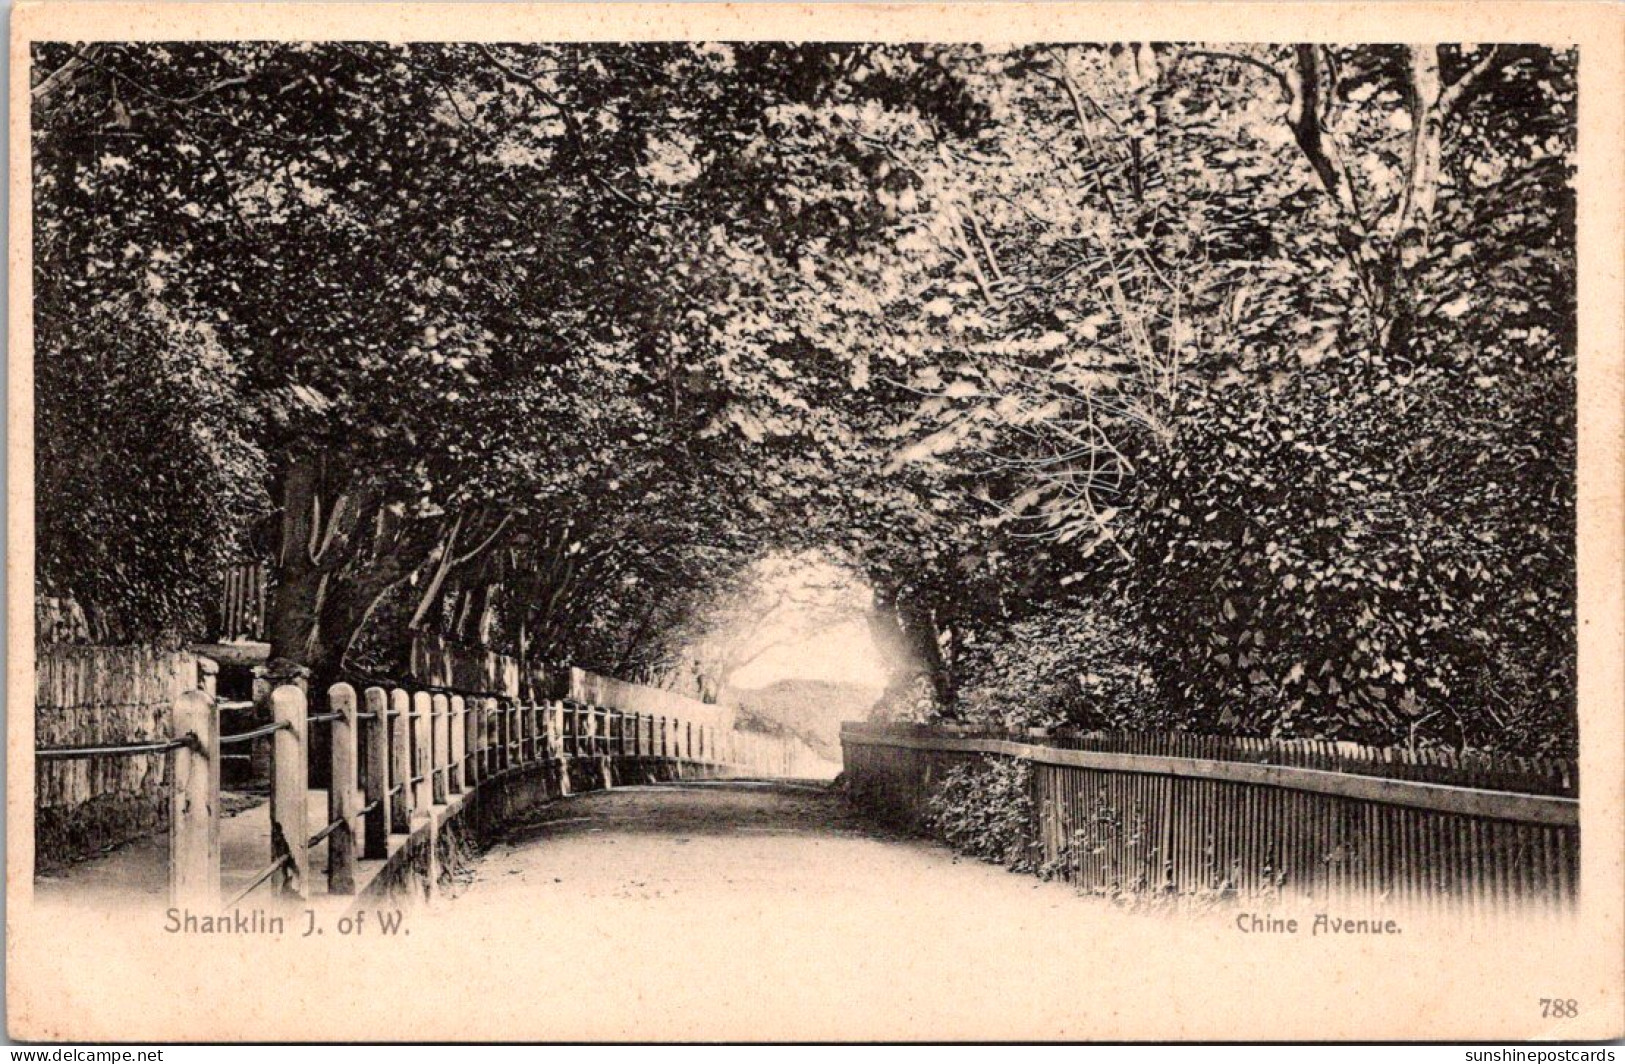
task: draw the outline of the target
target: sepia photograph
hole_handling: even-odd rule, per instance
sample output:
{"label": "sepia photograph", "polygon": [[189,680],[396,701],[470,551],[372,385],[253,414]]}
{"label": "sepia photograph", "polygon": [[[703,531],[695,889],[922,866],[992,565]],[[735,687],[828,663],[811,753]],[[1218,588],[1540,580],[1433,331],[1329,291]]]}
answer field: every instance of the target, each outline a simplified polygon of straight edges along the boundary
{"label": "sepia photograph", "polygon": [[1566,1041],[1625,1037],[1621,725],[1620,8],[1578,5],[1331,6],[1289,15],[1264,5],[947,6],[219,5],[20,5],[12,20],[7,1030],[33,1042]]}

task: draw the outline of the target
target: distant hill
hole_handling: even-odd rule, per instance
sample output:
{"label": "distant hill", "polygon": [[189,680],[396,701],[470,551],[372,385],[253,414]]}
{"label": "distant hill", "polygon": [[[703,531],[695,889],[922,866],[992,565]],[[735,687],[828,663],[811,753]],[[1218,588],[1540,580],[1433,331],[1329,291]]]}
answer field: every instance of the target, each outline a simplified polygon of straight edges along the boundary
{"label": "distant hill", "polygon": [[800,736],[822,757],[837,762],[841,759],[839,733],[841,721],[861,721],[867,719],[870,708],[882,692],[878,688],[855,684],[817,680],[782,680],[761,688],[733,688],[724,697],[739,707],[739,721],[748,725],[752,718],[783,728]]}

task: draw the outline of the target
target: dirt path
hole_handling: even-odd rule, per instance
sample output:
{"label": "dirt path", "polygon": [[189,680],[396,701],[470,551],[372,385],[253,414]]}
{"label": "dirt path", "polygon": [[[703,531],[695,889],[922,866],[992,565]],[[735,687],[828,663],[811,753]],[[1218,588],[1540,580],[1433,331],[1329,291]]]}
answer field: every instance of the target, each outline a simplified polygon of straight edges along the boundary
{"label": "dirt path", "polygon": [[[962,1039],[1244,1036],[1251,1019],[1278,1036],[1333,1037],[1341,1031],[1401,1030],[1428,1017],[1438,1032],[1477,1014],[1440,1000],[1436,932],[1412,925],[1409,934],[1330,947],[1324,938],[1244,935],[1236,930],[1234,910],[1176,916],[1135,913],[1055,884],[954,857],[945,847],[887,833],[858,818],[826,784],[727,782],[629,788],[556,802],[518,826],[477,862],[472,883],[417,926],[460,951],[485,950],[490,970],[471,969],[464,1001],[488,1001],[503,1031],[542,1039]],[[1460,941],[1500,932],[1452,927]],[[1451,972],[1453,978],[1484,980],[1489,971]],[[1332,979],[1326,966],[1352,963],[1352,971]],[[1257,1008],[1263,986],[1271,1003],[1267,1016]]]}
{"label": "dirt path", "polygon": [[[553,929],[534,963],[571,981],[591,1007],[547,1011],[525,1021],[553,1037],[722,1038],[769,1034],[822,1038],[973,1029],[980,1008],[967,995],[982,995],[1017,972],[1026,983],[1057,943],[1085,934],[1095,908],[1061,887],[972,862],[958,862],[942,847],[889,833],[858,817],[826,783],[762,783],[734,781],[615,789],[553,803],[513,829],[477,863],[474,882],[433,916],[437,935],[480,934],[479,929],[515,923],[519,912]],[[1050,1017],[1054,1034],[1081,1036],[1082,1002],[1060,1006],[1076,1020]],[[1071,998],[1062,980],[1052,986],[1060,999]]]}
{"label": "dirt path", "polygon": [[[888,834],[857,818],[825,784],[728,782],[617,789],[558,801],[538,810],[472,864],[472,878],[454,895],[408,911],[397,933],[386,933],[375,910],[348,937],[332,925],[320,937],[186,936],[164,934],[150,911],[136,928],[101,912],[10,947],[16,964],[39,975],[40,998],[68,1016],[80,1007],[126,1039],[183,1006],[190,1017],[231,1016],[238,1037],[287,1036],[286,1017],[298,1016],[301,1036],[315,1039],[496,1040],[837,1040],[1239,1038],[1333,1039],[1425,1031],[1432,1038],[1486,1037],[1487,1023],[1529,1033],[1520,1011],[1532,988],[1562,983],[1572,929],[1407,924],[1402,935],[1334,941],[1309,935],[1252,935],[1237,931],[1235,910],[1180,916],[1147,916],[983,864],[956,860],[944,847]],[[242,1003],[261,1000],[265,972],[277,971],[286,1006],[243,1011]],[[1276,914],[1310,921],[1313,909],[1297,905]],[[125,1019],[104,1018],[111,1001]]]}
{"label": "dirt path", "polygon": [[[567,895],[570,905],[601,899],[752,898],[792,895],[834,897],[872,904],[876,898],[892,898],[920,876],[941,877],[945,870],[982,893],[993,887],[1025,899],[1036,882],[975,864],[957,865],[944,849],[892,833],[857,815],[826,782],[725,781],[671,784],[592,793],[546,806],[515,826],[486,854],[464,899],[467,904],[496,904],[537,891]],[[1046,910],[1068,899],[1064,893],[1044,900]]]}

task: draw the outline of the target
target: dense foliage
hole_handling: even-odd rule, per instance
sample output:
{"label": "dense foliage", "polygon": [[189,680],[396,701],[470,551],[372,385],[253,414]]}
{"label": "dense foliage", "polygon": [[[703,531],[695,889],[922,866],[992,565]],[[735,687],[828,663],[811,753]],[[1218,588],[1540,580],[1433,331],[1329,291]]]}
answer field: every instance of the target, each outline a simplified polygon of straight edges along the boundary
{"label": "dense foliage", "polygon": [[714,692],[749,650],[718,635],[750,608],[763,559],[820,555],[873,592],[870,628],[897,667],[885,701],[893,713],[1561,751],[1574,746],[1574,54],[1520,46],[1091,46],[116,44],[42,44],[34,55],[33,126],[40,576],[43,590],[78,601],[106,639],[194,633],[219,571],[235,555],[265,555],[275,568],[272,652],[318,670],[396,667],[413,632],[429,630],[524,656]]}
{"label": "dense foliage", "polygon": [[1036,819],[1032,796],[1032,767],[1028,761],[1004,758],[984,758],[980,763],[958,764],[949,769],[932,791],[927,802],[927,829],[960,853],[1016,871],[1037,871],[1041,854],[1036,835]]}

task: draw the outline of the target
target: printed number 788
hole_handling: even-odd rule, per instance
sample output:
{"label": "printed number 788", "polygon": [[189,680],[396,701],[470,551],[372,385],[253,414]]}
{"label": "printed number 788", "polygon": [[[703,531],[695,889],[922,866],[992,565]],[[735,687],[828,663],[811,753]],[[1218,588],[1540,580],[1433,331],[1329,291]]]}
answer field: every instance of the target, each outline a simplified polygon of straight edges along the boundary
{"label": "printed number 788", "polygon": [[1574,1018],[1578,1016],[1578,1005],[1576,999],[1563,999],[1541,998],[1540,1003],[1543,1018]]}

